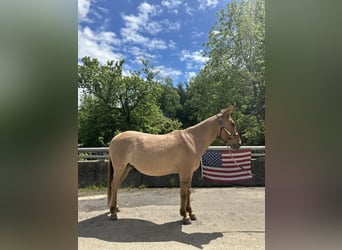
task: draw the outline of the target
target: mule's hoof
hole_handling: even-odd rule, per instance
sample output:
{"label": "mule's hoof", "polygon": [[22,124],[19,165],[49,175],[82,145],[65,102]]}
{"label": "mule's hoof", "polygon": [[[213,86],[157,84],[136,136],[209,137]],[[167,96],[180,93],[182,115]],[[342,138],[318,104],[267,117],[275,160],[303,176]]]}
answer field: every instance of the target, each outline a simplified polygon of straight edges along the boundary
{"label": "mule's hoof", "polygon": [[191,222],[190,217],[185,217],[187,218],[183,218],[183,225],[187,225],[191,224]]}
{"label": "mule's hoof", "polygon": [[109,219],[112,221],[116,221],[117,219],[117,215],[112,213],[111,212]]}
{"label": "mule's hoof", "polygon": [[118,212],[120,212],[121,211],[119,207],[116,207],[115,211]]}
{"label": "mule's hoof", "polygon": [[190,217],[191,220],[197,220],[197,218],[195,214],[191,214]]}

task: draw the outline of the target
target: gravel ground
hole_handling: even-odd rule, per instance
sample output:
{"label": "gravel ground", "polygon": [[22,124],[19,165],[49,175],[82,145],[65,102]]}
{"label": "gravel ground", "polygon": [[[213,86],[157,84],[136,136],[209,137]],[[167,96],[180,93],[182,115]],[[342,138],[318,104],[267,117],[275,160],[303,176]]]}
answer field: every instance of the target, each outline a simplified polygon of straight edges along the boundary
{"label": "gravel ground", "polygon": [[78,201],[78,249],[85,249],[173,249],[265,249],[265,187],[255,187],[241,188],[231,187],[229,188],[194,188],[191,197],[193,209],[199,219],[190,225],[182,225],[179,213],[179,188],[142,189],[130,191],[120,190],[118,196],[118,201],[121,211],[118,215],[118,221],[110,221],[107,215],[109,210],[106,206],[106,195],[81,196]]}

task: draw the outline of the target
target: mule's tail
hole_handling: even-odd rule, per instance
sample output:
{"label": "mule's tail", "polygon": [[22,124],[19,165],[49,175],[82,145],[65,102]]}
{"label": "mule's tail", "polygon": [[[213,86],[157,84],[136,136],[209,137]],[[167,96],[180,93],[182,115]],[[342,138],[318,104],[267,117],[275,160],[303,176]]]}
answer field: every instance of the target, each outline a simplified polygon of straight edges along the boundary
{"label": "mule's tail", "polygon": [[107,179],[107,203],[109,207],[109,203],[111,199],[111,185],[113,177],[114,171],[114,170],[111,159],[109,158],[108,164]]}

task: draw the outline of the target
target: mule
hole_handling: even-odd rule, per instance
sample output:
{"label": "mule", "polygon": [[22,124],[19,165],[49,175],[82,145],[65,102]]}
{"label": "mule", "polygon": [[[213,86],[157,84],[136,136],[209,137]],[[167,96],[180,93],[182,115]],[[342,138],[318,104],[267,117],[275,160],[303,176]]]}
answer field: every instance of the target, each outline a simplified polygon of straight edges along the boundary
{"label": "mule", "polygon": [[119,134],[111,140],[109,148],[108,181],[108,205],[110,209],[110,220],[117,220],[117,213],[119,210],[117,206],[117,193],[121,183],[125,178],[131,169],[134,168],[145,175],[156,176],[161,176],[171,174],[179,174],[180,186],[180,214],[183,218],[183,224],[191,224],[191,220],[196,220],[196,216],[191,207],[190,200],[191,185],[193,173],[200,165],[201,157],[216,137],[220,137],[225,143],[234,149],[238,149],[241,145],[241,140],[234,122],[231,115],[235,105],[230,105],[227,109],[223,110],[219,113],[191,127],[181,130],[176,130],[167,134],[161,135],[156,135],[133,131],[127,131]]}

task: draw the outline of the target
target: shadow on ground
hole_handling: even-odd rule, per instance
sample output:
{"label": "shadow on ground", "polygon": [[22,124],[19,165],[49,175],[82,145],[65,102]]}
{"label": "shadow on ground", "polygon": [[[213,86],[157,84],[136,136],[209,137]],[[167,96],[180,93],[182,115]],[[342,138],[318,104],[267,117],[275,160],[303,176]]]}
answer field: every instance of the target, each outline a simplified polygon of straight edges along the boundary
{"label": "shadow on ground", "polygon": [[181,221],[170,222],[163,224],[156,224],[150,221],[135,219],[120,219],[116,221],[110,221],[107,216],[106,213],[78,223],[78,237],[91,237],[110,242],[163,242],[174,241],[193,246],[202,249],[202,246],[207,244],[211,241],[223,236],[223,234],[219,232],[207,233],[189,233],[182,232],[182,225]]}

